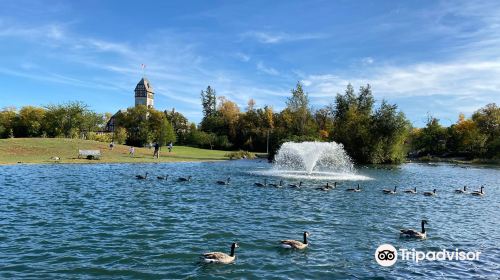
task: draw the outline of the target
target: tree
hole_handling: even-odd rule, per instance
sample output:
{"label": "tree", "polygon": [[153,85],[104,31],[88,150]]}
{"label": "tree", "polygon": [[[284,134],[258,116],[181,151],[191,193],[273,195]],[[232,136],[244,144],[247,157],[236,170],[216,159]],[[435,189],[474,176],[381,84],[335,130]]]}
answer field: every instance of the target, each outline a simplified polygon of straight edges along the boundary
{"label": "tree", "polygon": [[22,107],[17,116],[17,119],[15,127],[15,134],[18,137],[37,137],[43,135],[43,121],[45,113],[45,110],[42,108],[30,106]]}
{"label": "tree", "polygon": [[118,144],[122,144],[126,143],[127,136],[127,132],[125,128],[121,127],[117,127],[113,133],[113,141],[117,143]]}
{"label": "tree", "polygon": [[397,106],[389,104],[383,100],[379,108],[374,111],[374,100],[370,85],[361,86],[358,94],[355,93],[353,87],[349,83],[344,94],[336,94],[335,103],[329,106],[330,114],[322,111],[316,113],[316,119],[319,126],[329,127],[328,115],[333,116],[333,127],[329,136],[335,141],[343,144],[346,151],[357,163],[390,163],[401,162],[405,157],[406,151],[404,143],[409,131],[410,125],[403,113],[397,110]]}
{"label": "tree", "polygon": [[176,139],[176,135],[172,125],[171,124],[166,118],[163,118],[163,123],[159,132],[159,138],[157,141],[160,146],[164,146],[171,142],[175,144]]}
{"label": "tree", "polygon": [[222,95],[219,99],[218,112],[224,123],[225,131],[228,131],[224,134],[228,137],[234,139],[236,135],[236,125],[238,121],[240,113],[239,106],[238,108],[237,104],[227,99]]}
{"label": "tree", "polygon": [[91,112],[86,104],[82,102],[75,101],[64,104],[54,105],[49,105],[45,107],[46,111],[44,121],[46,131],[49,136],[56,137],[62,136],[67,137],[74,138],[79,136],[80,132],[86,131],[87,128],[85,120],[85,115]]}
{"label": "tree", "polygon": [[334,127],[331,136],[334,141],[342,143],[348,154],[356,161],[360,163],[370,162],[371,126],[372,122],[373,98],[369,85],[360,88],[360,94],[356,95],[352,86],[350,83],[347,87],[344,95],[337,94],[334,105],[330,106],[334,120]]}
{"label": "tree", "polygon": [[288,98],[287,103],[287,108],[286,108],[291,115],[291,124],[294,134],[301,135],[306,135],[309,127],[307,127],[308,123],[312,119],[310,110],[309,105],[309,99],[307,94],[303,90],[302,84],[297,81],[296,88],[291,90],[292,96]]}
{"label": "tree", "polygon": [[153,135],[150,130],[151,125],[148,121],[149,109],[143,105],[139,105],[134,107],[128,108],[126,112],[117,114],[116,117],[116,122],[117,126],[126,128],[127,134],[127,138],[126,143],[129,145],[138,146],[142,146],[152,141]]}
{"label": "tree", "polygon": [[256,103],[254,99],[252,98],[251,97],[248,101],[246,111],[253,111]]}
{"label": "tree", "polygon": [[439,119],[429,116],[427,122],[426,127],[420,130],[418,137],[414,141],[414,148],[421,153],[433,155],[440,155],[444,153],[446,146],[446,129],[442,127],[439,123]]}
{"label": "tree", "polygon": [[213,116],[216,112],[216,91],[209,86],[208,86],[206,90],[205,91],[201,90],[201,97],[204,116],[205,117]]}
{"label": "tree", "polygon": [[406,156],[406,148],[404,143],[408,136],[410,129],[410,124],[403,113],[397,111],[397,105],[388,104],[384,99],[381,104],[372,117],[372,125],[371,129],[372,133],[372,141],[369,162],[374,163],[398,163],[404,160]]}
{"label": "tree", "polygon": [[500,158],[500,108],[494,103],[485,106],[477,111],[472,115],[472,119],[481,133],[486,136],[486,144],[485,142],[486,150],[483,156],[489,157],[493,157]]}
{"label": "tree", "polygon": [[189,131],[189,124],[188,120],[185,116],[178,112],[173,109],[170,111],[165,110],[164,113],[167,119],[172,125],[176,135],[176,141],[179,143],[185,143],[187,140],[187,135]]}
{"label": "tree", "polygon": [[465,155],[471,157],[477,156],[481,155],[484,151],[485,145],[487,139],[487,135],[483,134],[478,128],[477,124],[471,119],[466,119],[464,115],[461,114],[457,123],[452,125],[448,129],[449,138],[447,140],[446,147],[448,151],[456,155]]}
{"label": "tree", "polygon": [[267,129],[273,129],[274,127],[274,117],[273,108],[269,106],[265,106],[264,109],[264,113],[263,117],[265,126]]}
{"label": "tree", "polygon": [[329,130],[330,132],[333,128],[333,121],[332,117],[331,112],[330,110],[326,108],[321,108],[323,109],[316,110],[314,114],[314,119],[319,130],[319,134],[320,138],[324,140],[328,139],[329,135]]}
{"label": "tree", "polygon": [[13,107],[7,107],[0,111],[0,138],[6,138],[11,136],[11,131],[12,132],[15,126],[16,118],[16,109]]}

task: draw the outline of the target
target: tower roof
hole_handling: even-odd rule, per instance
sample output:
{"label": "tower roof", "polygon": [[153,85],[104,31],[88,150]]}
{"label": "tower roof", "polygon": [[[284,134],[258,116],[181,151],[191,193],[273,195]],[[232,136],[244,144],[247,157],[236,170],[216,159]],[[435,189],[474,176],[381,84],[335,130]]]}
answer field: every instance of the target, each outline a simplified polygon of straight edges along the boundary
{"label": "tower roof", "polygon": [[136,90],[144,90],[144,89],[148,92],[154,93],[153,88],[150,83],[148,79],[144,77],[137,83],[135,91]]}

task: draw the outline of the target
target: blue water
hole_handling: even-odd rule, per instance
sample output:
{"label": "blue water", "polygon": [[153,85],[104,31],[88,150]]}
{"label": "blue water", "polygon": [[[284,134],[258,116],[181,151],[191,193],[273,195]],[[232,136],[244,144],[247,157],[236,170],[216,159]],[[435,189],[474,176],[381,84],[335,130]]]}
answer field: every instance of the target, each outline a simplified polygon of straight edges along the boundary
{"label": "blue water", "polygon": [[[373,179],[360,181],[363,191],[359,193],[346,192],[345,188],[354,186],[358,181],[343,181],[338,189],[327,192],[316,191],[313,187],[323,182],[306,179],[301,190],[253,187],[253,183],[265,178],[254,173],[271,167],[267,163],[255,161],[232,161],[213,163],[50,165],[28,165],[0,166],[0,278],[66,279],[70,278],[123,279],[139,278],[156,279],[272,279],[346,279],[372,277],[428,279],[471,278],[498,279],[500,272],[500,169],[492,167],[464,167],[448,165],[407,164],[393,170],[359,168],[358,173]],[[385,242],[397,247],[427,251],[443,249],[481,251],[480,261],[398,262],[393,267],[381,267],[374,260],[374,250]],[[203,265],[199,263],[199,255],[210,250],[228,252],[232,241],[239,242],[236,263],[229,265]],[[419,229],[422,218],[428,219],[428,239],[421,241],[399,239],[398,229],[409,227]],[[300,239],[304,230],[311,232],[309,248],[303,251],[291,251],[277,247],[280,239]],[[405,189],[416,186],[419,192],[437,189],[438,197],[428,197],[399,193],[393,196],[382,194],[381,189],[395,186]],[[485,184],[486,196],[457,195],[452,191],[464,185],[474,190]],[[156,174],[174,177],[192,175],[194,180],[184,183],[156,180]],[[220,186],[213,183],[231,176],[231,186]],[[147,171],[152,175],[149,180],[139,181],[134,177]],[[296,183],[295,179],[284,180]]]}

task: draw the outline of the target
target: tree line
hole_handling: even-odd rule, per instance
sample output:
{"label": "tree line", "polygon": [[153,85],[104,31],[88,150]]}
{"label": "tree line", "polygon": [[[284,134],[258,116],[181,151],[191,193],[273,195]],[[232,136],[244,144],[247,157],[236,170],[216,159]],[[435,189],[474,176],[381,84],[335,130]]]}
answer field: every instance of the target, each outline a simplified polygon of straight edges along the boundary
{"label": "tree line", "polygon": [[411,131],[409,139],[411,149],[410,156],[417,157],[425,156],[458,157],[464,157],[469,159],[478,158],[500,158],[500,109],[494,102],[479,109],[473,113],[471,118],[466,118],[463,114],[459,114],[457,122],[447,127],[442,126],[437,118],[429,116],[425,128],[415,128]]}
{"label": "tree line", "polygon": [[402,161],[406,158],[405,139],[409,134],[411,126],[403,113],[398,110],[396,105],[382,101],[380,106],[375,109],[375,102],[370,85],[361,86],[357,94],[351,84],[347,86],[344,94],[338,94],[330,105],[317,109],[311,108],[309,98],[301,83],[297,83],[296,87],[291,90],[291,95],[287,100],[285,109],[280,112],[274,112],[272,107],[267,106],[256,109],[254,100],[249,100],[248,105],[245,112],[241,112],[235,103],[223,97],[217,98],[215,90],[209,87],[201,93],[202,104],[204,116],[199,128],[204,134],[212,135],[216,148],[236,147],[242,149],[253,150],[265,152],[268,148],[271,158],[282,143],[288,141],[335,141],[343,144],[348,154],[358,163],[397,163]]}
{"label": "tree line", "polygon": [[271,158],[284,141],[335,141],[343,144],[347,152],[356,163],[400,163],[408,157],[435,156],[449,156],[493,158],[500,158],[500,110],[496,104],[489,104],[478,110],[468,119],[460,115],[457,122],[444,128],[435,117],[429,117],[425,128],[414,128],[398,107],[383,100],[376,104],[370,85],[361,86],[357,92],[352,85],[348,84],[343,94],[336,94],[329,105],[313,109],[300,81],[291,91],[285,108],[276,113],[271,106],[258,107],[252,98],[243,110],[234,102],[223,96],[217,96],[216,90],[210,86],[200,93],[203,117],[199,124],[190,123],[186,117],[174,110],[159,111],[145,106],[132,107],[114,114],[114,133],[101,133],[112,115],[93,112],[85,103],[77,102],[39,107],[25,106],[18,111],[12,108],[6,108],[0,112],[0,137],[77,137],[102,141],[113,141],[130,145],[139,146],[154,142],[165,145],[171,142],[179,144],[214,149],[268,152]]}

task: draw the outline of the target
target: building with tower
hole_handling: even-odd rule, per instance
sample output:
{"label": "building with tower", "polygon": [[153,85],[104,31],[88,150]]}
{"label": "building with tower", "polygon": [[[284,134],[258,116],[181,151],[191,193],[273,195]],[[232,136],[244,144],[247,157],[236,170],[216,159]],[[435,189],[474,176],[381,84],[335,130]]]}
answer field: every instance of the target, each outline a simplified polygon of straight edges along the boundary
{"label": "building with tower", "polygon": [[[135,106],[143,105],[149,108],[154,108],[154,92],[152,86],[147,78],[143,77],[137,84],[134,91],[135,95]],[[114,132],[116,115],[121,112],[126,112],[126,110],[120,110],[112,116],[108,121],[105,128],[105,132]]]}
{"label": "building with tower", "polygon": [[147,78],[143,77],[138,83],[135,88],[135,106],[141,105],[145,105],[149,108],[153,108],[154,106],[154,93],[153,88]]}

